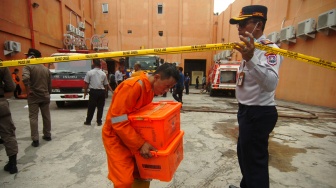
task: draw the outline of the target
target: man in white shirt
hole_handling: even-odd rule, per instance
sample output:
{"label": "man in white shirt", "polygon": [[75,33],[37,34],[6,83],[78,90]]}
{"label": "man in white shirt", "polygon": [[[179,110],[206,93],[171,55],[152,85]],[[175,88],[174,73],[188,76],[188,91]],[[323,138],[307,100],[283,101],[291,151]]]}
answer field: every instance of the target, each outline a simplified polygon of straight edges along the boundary
{"label": "man in white shirt", "polygon": [[90,89],[89,94],[89,101],[87,115],[86,120],[83,125],[91,125],[91,121],[93,118],[94,113],[96,108],[97,108],[97,125],[100,126],[102,125],[102,120],[103,110],[105,103],[105,95],[107,91],[108,87],[108,82],[106,74],[101,70],[101,64],[100,59],[93,59],[94,69],[88,71],[84,79],[85,84],[84,91],[84,100],[86,96],[88,87]]}
{"label": "man in white shirt", "polygon": [[[239,103],[239,107],[237,117],[238,118],[239,130],[237,149],[238,160],[242,175],[240,186],[242,188],[270,188],[269,178],[268,161],[269,157],[268,148],[268,143],[269,135],[275,127],[277,121],[278,115],[274,98],[275,90],[279,80],[278,73],[283,57],[281,56],[256,49],[254,43],[258,43],[272,47],[277,48],[277,45],[266,39],[263,33],[267,18],[267,7],[260,5],[250,5],[242,8],[239,17],[234,17],[230,19],[230,24],[236,24],[240,40],[244,43],[236,43],[235,49],[241,53],[243,60],[239,69],[239,76],[236,89],[236,97]],[[230,188],[236,188],[236,186],[231,185]]]}
{"label": "man in white shirt", "polygon": [[122,66],[121,68],[120,65],[118,69],[115,73],[115,79],[118,86],[123,80]]}

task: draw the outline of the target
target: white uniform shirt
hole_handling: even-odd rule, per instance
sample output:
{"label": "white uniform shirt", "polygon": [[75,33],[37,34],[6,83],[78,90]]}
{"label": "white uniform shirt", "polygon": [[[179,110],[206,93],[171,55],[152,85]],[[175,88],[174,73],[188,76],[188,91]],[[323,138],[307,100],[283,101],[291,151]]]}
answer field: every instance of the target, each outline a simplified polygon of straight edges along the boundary
{"label": "white uniform shirt", "polygon": [[[276,104],[274,98],[275,90],[277,86],[279,78],[278,73],[283,58],[282,56],[260,50],[256,48],[254,52],[254,56],[247,63],[246,61],[243,69],[244,61],[242,61],[239,69],[239,73],[243,71],[245,74],[243,83],[242,87],[237,85],[236,90],[236,97],[239,103],[246,105],[269,106],[275,106]],[[265,41],[266,37],[263,35],[255,42]],[[269,46],[278,48],[276,44],[270,43],[272,44],[266,44]]]}
{"label": "white uniform shirt", "polygon": [[86,73],[86,77],[85,75],[84,81],[89,84],[89,88],[92,89],[105,89],[104,85],[108,85],[108,81],[105,73],[99,68],[94,68]]}
{"label": "white uniform shirt", "polygon": [[121,73],[118,69],[115,73],[115,79],[118,83],[118,81],[122,81],[123,80],[123,76],[122,71]]}

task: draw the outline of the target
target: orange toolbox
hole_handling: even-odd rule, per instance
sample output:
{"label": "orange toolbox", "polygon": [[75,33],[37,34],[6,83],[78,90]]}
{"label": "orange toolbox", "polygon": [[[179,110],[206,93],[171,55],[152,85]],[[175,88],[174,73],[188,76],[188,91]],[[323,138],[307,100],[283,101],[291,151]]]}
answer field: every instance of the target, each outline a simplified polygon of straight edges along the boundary
{"label": "orange toolbox", "polygon": [[179,134],[180,130],[180,115],[181,103],[177,102],[169,101],[159,102],[153,102],[147,105],[136,112],[128,115],[128,119],[129,119],[133,128],[149,143],[159,150],[162,149],[166,149],[171,141]]}
{"label": "orange toolbox", "polygon": [[179,134],[175,138],[169,145],[166,150],[159,150],[156,152],[152,152],[153,157],[148,159],[143,158],[139,153],[135,154],[135,158],[141,178],[146,179],[156,179],[167,182],[171,181],[172,178],[180,163],[183,159],[183,138],[184,132],[179,130]]}

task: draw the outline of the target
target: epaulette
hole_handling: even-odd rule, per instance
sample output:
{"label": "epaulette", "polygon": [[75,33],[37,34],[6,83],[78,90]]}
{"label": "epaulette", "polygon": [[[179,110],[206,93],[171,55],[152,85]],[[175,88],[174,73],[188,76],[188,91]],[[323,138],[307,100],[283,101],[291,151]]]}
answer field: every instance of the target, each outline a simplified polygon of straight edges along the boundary
{"label": "epaulette", "polygon": [[275,44],[273,42],[268,39],[263,39],[265,40],[261,40],[260,43],[266,45],[271,44]]}

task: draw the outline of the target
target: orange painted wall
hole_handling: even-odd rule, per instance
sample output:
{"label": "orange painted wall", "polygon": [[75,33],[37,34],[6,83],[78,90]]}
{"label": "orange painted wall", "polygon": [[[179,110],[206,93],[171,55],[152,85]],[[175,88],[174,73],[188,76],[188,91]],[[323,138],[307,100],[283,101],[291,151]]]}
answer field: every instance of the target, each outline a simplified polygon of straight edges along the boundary
{"label": "orange painted wall", "polygon": [[[85,34],[91,37],[94,31],[92,26],[94,21],[93,12],[93,0],[73,0],[69,1],[59,0],[50,0],[46,1],[42,0],[4,0],[0,2],[0,43],[4,44],[5,41],[13,41],[21,43],[21,52],[15,53],[11,55],[4,55],[4,53],[0,53],[0,59],[7,60],[22,59],[26,58],[24,54],[28,51],[29,48],[33,47],[41,51],[42,56],[49,56],[53,53],[57,52],[57,49],[64,48],[63,42],[64,36],[67,32],[65,26],[71,22],[73,25],[77,26],[77,21],[85,21],[86,25]],[[16,68],[20,71],[19,76],[21,77],[23,66],[15,67],[10,67],[11,73]],[[36,8],[32,8],[32,3],[36,3],[40,6]],[[4,45],[0,45],[0,52],[4,52]],[[24,89],[23,84],[20,86]],[[89,41],[87,44],[90,45]]]}
{"label": "orange painted wall", "polygon": [[[285,58],[281,66],[279,75],[280,81],[276,91],[276,98],[278,99],[313,105],[336,108],[336,71],[309,64],[290,58]],[[336,0],[297,0],[293,1],[289,0],[235,0],[224,12],[220,14],[218,20],[223,20],[223,23],[219,25],[217,37],[217,42],[221,42],[221,38],[225,38],[225,42],[231,42],[238,41],[237,26],[229,24],[229,19],[234,16],[238,16],[242,6],[254,4],[260,4],[268,7],[268,19],[264,33],[266,36],[273,32],[280,32],[281,28],[292,25],[297,29],[298,23],[309,18],[314,18],[316,23],[320,14],[332,9],[336,8]],[[332,31],[327,35],[317,32],[315,38],[304,40],[300,38],[296,38],[296,43],[290,44],[281,43],[280,48],[336,62],[335,48],[336,46],[336,31]],[[240,53],[235,53],[232,59],[241,59]]]}
{"label": "orange painted wall", "polygon": [[[200,1],[190,0],[102,0],[10,0],[2,0],[0,4],[0,43],[10,40],[21,43],[21,52],[10,56],[5,56],[1,52],[0,58],[4,60],[19,59],[25,58],[24,54],[30,47],[34,46],[40,50],[43,56],[49,56],[60,48],[64,48],[63,41],[66,32],[66,25],[70,23],[77,27],[77,21],[85,21],[85,38],[89,39],[95,34],[102,35],[106,29],[105,37],[109,40],[108,51],[114,51],[140,49],[140,45],[146,48],[156,48],[174,46],[180,46],[238,41],[237,28],[229,24],[229,19],[233,16],[237,16],[243,6],[253,4],[262,4],[269,7],[268,20],[265,30],[266,35],[275,31],[279,32],[282,27],[293,25],[297,28],[298,22],[311,18],[317,19],[319,14],[336,7],[336,0],[237,0],[218,16],[213,14],[213,0]],[[336,71],[322,68],[292,59],[286,57],[280,69],[280,81],[275,95],[279,99],[314,105],[336,108]],[[282,43],[281,48],[321,58],[336,62],[334,47],[336,43],[336,32],[332,31],[328,36],[317,32],[315,39],[303,40],[298,38],[296,43],[289,45]],[[206,73],[213,62],[213,55],[218,52],[207,52],[161,55],[162,58],[169,62],[179,62],[183,68],[185,59],[206,59]],[[39,3],[39,8],[31,8],[33,24],[33,29],[30,28],[30,17],[29,10],[33,2]],[[102,3],[108,3],[109,10],[107,14],[102,14]],[[163,3],[163,14],[157,14],[157,3]],[[241,59],[239,53],[234,53],[232,59]],[[85,46],[92,50],[92,46],[88,39]],[[4,50],[4,46],[0,44],[0,52]],[[163,31],[163,36],[159,36],[158,31]],[[128,30],[132,30],[132,34],[128,34]],[[11,72],[16,67],[11,67]],[[18,67],[21,72],[23,67]]]}
{"label": "orange painted wall", "polygon": [[[131,50],[138,49],[142,46],[145,48],[156,48],[202,44],[213,43],[213,1],[197,1],[197,3],[193,0],[178,0],[174,1],[168,0],[148,0],[144,1],[124,0],[95,0],[96,33],[101,33],[105,30],[108,30],[109,46],[109,51]],[[204,59],[208,62],[209,66],[212,61],[212,51],[205,53],[179,54],[159,55],[168,62],[179,62],[182,67],[185,59]],[[108,3],[109,10],[107,14],[102,13],[102,3]],[[163,6],[163,14],[158,14],[157,6],[161,2]],[[158,31],[163,31],[163,35],[159,36]],[[132,33],[127,33],[130,29]]]}

